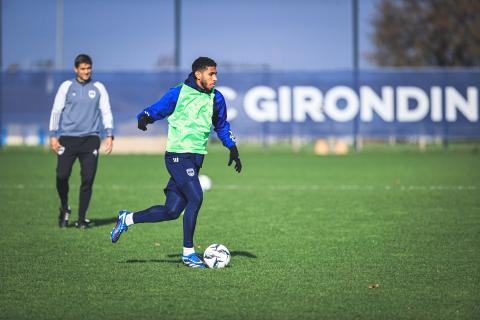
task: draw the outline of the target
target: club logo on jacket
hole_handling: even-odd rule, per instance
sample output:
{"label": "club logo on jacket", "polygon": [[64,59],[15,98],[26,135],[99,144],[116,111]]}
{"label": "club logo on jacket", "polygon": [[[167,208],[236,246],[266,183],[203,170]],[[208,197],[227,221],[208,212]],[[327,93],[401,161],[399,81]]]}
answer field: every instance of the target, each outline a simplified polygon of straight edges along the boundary
{"label": "club logo on jacket", "polygon": [[193,168],[189,168],[185,171],[187,172],[188,176],[193,177],[195,173],[195,172]]}
{"label": "club logo on jacket", "polygon": [[92,152],[95,157],[97,157],[98,153],[98,150],[96,149]]}
{"label": "club logo on jacket", "polygon": [[97,93],[93,90],[89,90],[88,93],[88,94],[91,99],[95,98],[96,94]]}

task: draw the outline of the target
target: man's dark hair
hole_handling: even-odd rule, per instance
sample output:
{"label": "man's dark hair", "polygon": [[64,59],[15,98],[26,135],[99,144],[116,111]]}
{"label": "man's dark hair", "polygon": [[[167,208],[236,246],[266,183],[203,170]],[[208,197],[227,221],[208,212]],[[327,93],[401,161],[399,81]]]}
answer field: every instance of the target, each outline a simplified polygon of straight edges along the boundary
{"label": "man's dark hair", "polygon": [[84,63],[86,64],[93,65],[91,57],[85,54],[80,54],[75,58],[74,63],[75,67],[78,68],[80,64]]}
{"label": "man's dark hair", "polygon": [[216,62],[212,59],[207,57],[199,57],[193,62],[192,67],[192,72],[195,73],[196,71],[200,71],[205,69],[209,67],[215,67],[217,66]]}

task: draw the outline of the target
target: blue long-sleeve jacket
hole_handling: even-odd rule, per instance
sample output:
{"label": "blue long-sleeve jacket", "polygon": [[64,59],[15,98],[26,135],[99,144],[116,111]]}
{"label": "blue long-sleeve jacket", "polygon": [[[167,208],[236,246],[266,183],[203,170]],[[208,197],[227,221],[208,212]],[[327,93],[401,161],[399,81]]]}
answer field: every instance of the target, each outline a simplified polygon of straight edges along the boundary
{"label": "blue long-sleeve jacket", "polygon": [[[218,137],[222,142],[225,147],[230,148],[236,145],[235,137],[231,131],[229,122],[227,120],[227,110],[225,100],[222,94],[218,90],[214,89],[214,98],[212,122],[213,127]],[[159,101],[149,107],[145,108],[142,112],[137,115],[137,120],[141,118],[144,115],[149,116],[152,121],[155,121],[163,119],[169,116],[174,112],[181,90],[181,86],[176,86],[178,87],[171,88]],[[193,74],[191,72],[190,74],[184,83],[192,88],[201,92],[207,92],[197,85]]]}

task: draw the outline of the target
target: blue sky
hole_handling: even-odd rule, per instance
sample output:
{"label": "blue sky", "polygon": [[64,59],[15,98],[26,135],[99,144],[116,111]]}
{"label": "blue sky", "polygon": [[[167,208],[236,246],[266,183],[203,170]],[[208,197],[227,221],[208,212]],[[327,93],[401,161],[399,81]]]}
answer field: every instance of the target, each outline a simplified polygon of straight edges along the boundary
{"label": "blue sky", "polygon": [[[352,68],[352,13],[351,0],[208,0],[182,0],[182,17],[181,68],[188,69],[195,58],[201,55],[209,56],[225,67],[232,65],[238,69],[267,67],[272,70],[326,70]],[[174,51],[174,9],[173,0],[64,0],[63,69],[70,69],[74,58],[78,53],[85,52],[93,57],[95,70],[153,71],[172,63]],[[2,20],[3,68],[16,63],[23,70],[32,69],[39,60],[55,60],[55,40],[56,0],[3,0]],[[360,67],[365,68],[375,67],[365,59],[365,55],[373,51],[370,37],[372,29],[370,25],[378,0],[359,0]]]}

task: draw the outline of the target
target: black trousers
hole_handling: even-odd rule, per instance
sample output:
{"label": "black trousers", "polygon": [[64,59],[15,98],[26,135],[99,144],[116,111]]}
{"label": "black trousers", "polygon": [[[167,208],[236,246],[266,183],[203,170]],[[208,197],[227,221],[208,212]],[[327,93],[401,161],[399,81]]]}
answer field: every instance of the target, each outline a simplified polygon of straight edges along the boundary
{"label": "black trousers", "polygon": [[81,184],[80,188],[78,216],[80,221],[85,220],[86,214],[92,194],[92,188],[96,173],[99,155],[100,139],[98,136],[75,137],[73,136],[62,136],[58,139],[63,148],[58,153],[57,157],[56,180],[57,191],[60,198],[62,207],[64,208],[68,207],[69,180],[74,162],[78,158],[80,162],[81,172]]}

